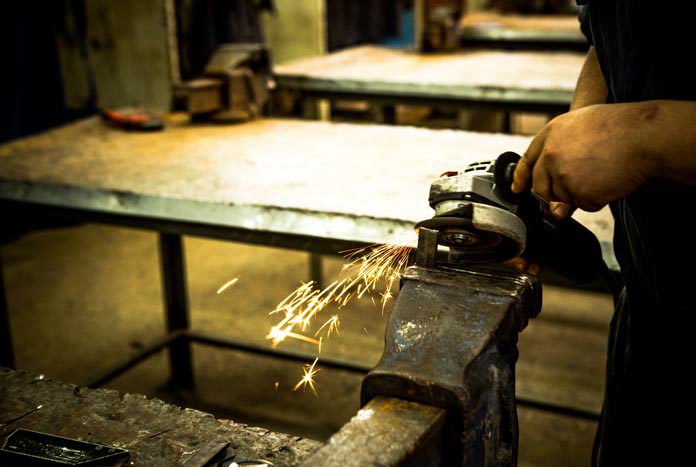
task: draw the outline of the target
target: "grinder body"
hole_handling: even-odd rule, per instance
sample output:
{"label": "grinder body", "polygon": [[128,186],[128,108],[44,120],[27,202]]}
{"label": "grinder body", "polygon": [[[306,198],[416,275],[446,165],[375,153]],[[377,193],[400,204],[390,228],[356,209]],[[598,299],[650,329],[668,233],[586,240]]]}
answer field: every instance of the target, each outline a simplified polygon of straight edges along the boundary
{"label": "grinder body", "polygon": [[447,262],[451,265],[501,261],[518,256],[522,256],[568,280],[579,284],[591,282],[601,277],[606,267],[603,262],[599,243],[593,233],[571,217],[558,222],[548,215],[548,203],[531,192],[513,193],[510,188],[514,171],[520,156],[512,152],[505,152],[495,160],[471,164],[461,172],[447,172],[431,186],[429,201],[436,214],[432,219],[421,222],[416,226],[438,230],[440,244],[449,249]]}

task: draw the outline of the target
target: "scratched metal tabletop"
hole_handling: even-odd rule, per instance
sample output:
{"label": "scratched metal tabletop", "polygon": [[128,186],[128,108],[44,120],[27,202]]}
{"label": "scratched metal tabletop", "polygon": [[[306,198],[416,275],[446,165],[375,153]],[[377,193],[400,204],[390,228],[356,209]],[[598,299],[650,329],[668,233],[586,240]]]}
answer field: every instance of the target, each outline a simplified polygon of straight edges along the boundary
{"label": "scratched metal tabletop", "polygon": [[131,456],[131,465],[156,466],[182,465],[209,442],[221,438],[230,442],[231,448],[226,451],[228,456],[235,452],[239,457],[269,459],[277,466],[291,466],[298,465],[322,446],[320,442],[221,419],[215,419],[211,414],[167,404],[160,400],[137,394],[123,394],[107,389],[87,389],[21,370],[15,371],[0,367],[0,440],[16,429],[23,428],[70,438],[110,444],[128,450]]}
{"label": "scratched metal tabletop", "polygon": [[[264,233],[292,234],[311,238],[363,243],[384,242],[387,236],[412,230],[414,223],[433,216],[427,201],[430,183],[444,171],[462,168],[471,162],[490,159],[507,150],[523,152],[530,141],[529,137],[391,126],[345,124],[311,121],[268,119],[237,125],[193,125],[184,121],[170,123],[164,132],[131,133],[107,127],[97,117],[88,119],[0,146],[0,200],[22,201],[48,206],[233,228]],[[593,214],[577,212],[576,217],[598,235],[610,266],[616,264],[611,251],[613,221],[608,210]]]}

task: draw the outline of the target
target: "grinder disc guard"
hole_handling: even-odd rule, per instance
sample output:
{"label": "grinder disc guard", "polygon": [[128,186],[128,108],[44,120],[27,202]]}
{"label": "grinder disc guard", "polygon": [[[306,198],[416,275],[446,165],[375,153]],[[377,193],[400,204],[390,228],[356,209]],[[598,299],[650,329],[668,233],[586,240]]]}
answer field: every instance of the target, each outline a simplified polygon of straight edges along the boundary
{"label": "grinder disc guard", "polygon": [[503,261],[520,255],[524,251],[525,237],[525,227],[523,222],[513,213],[497,207],[481,203],[460,203],[460,208],[418,223],[415,228],[422,227],[438,231],[438,244],[449,248],[449,262],[454,264],[461,263],[475,263]]}
{"label": "grinder disc guard", "polygon": [[[500,180],[500,166],[493,160],[473,163],[460,172],[447,172],[432,183],[429,196],[429,203],[436,213],[434,217],[416,224],[416,228],[422,227],[437,231],[437,244],[449,248],[448,263],[452,265],[472,263],[497,262],[513,258],[522,254],[525,249],[527,233],[525,224],[517,212],[517,200],[513,197],[502,196],[498,185],[505,182]],[[507,163],[507,153],[500,157]]]}

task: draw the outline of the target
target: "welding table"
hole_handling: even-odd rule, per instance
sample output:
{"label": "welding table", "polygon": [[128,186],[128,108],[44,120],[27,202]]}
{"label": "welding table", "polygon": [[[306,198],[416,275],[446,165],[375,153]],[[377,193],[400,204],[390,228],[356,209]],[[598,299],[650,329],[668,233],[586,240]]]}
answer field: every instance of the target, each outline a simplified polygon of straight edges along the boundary
{"label": "welding table", "polygon": [[270,460],[277,466],[296,466],[321,447],[322,443],[216,418],[211,415],[197,410],[185,409],[137,394],[120,394],[115,390],[81,388],[74,385],[52,380],[33,373],[0,368],[0,440],[16,429],[23,428],[75,439],[92,440],[129,450],[133,465],[164,466],[181,465],[212,440],[225,438],[239,457]]}
{"label": "welding table", "polygon": [[[526,111],[559,114],[568,110],[584,58],[584,54],[569,52],[539,52],[472,50],[449,53],[425,54],[391,48],[366,45],[351,48],[321,56],[294,61],[273,67],[278,88],[296,92],[303,103],[310,104],[320,99],[333,100],[361,100],[388,107],[398,104],[406,104],[468,108],[474,107],[510,111]],[[384,119],[391,124],[395,118],[392,111]]]}
{"label": "welding table", "polygon": [[553,50],[569,50],[586,51],[588,47],[587,40],[580,29],[577,15],[555,14],[508,14],[489,11],[480,11],[463,15],[458,26],[458,34],[460,42],[463,46],[480,45],[492,45],[519,48],[521,47],[542,48]]}
{"label": "welding table", "polygon": [[[427,200],[430,182],[447,169],[460,168],[473,161],[489,159],[506,150],[524,151],[529,141],[527,137],[401,127],[271,119],[230,126],[171,123],[163,133],[127,133],[107,127],[94,117],[0,146],[0,201],[4,223],[19,211],[25,216],[64,218],[84,222],[99,222],[159,231],[163,285],[168,334],[91,383],[95,386],[104,384],[156,352],[169,347],[172,384],[182,388],[193,387],[190,347],[191,341],[303,361],[314,359],[314,355],[206,334],[189,329],[189,314],[181,235],[199,236],[330,254],[353,247],[384,241],[389,235],[410,231],[415,222],[432,216]],[[611,246],[613,223],[606,211],[594,215],[578,212],[575,216],[597,234],[610,267],[617,269]],[[0,366],[13,366],[13,355],[5,299],[0,300]],[[370,367],[325,356],[322,366],[364,372]]]}

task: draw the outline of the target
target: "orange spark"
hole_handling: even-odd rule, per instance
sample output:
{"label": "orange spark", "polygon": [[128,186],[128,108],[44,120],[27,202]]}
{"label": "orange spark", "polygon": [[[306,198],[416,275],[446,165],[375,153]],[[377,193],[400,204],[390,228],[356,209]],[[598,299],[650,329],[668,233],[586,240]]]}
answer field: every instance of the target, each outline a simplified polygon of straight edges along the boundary
{"label": "orange spark", "polygon": [[237,283],[239,279],[239,276],[234,278],[227,282],[218,289],[216,293],[220,294],[229,288]]}
{"label": "orange spark", "polygon": [[316,364],[318,360],[318,356],[312,364],[305,364],[303,368],[303,376],[293,388],[293,391],[297,391],[302,386],[304,390],[308,385],[317,398],[318,396],[314,382],[314,377],[321,369],[315,369]]}
{"label": "orange spark", "polygon": [[338,315],[334,315],[328,320],[316,331],[315,336],[317,336],[324,328],[328,326],[326,337],[329,338],[333,330],[338,335],[340,323]]}
{"label": "orange spark", "polygon": [[[407,265],[409,257],[417,241],[417,236],[414,231],[408,237],[392,238],[388,243],[373,245],[345,252],[347,261],[342,268],[339,278],[323,289],[319,289],[315,281],[303,283],[277,305],[269,314],[282,314],[282,319],[267,333],[266,338],[272,340],[272,347],[277,346],[287,338],[293,338],[317,345],[321,354],[323,337],[329,338],[332,333],[338,334],[340,323],[339,314],[333,315],[314,332],[315,338],[326,328],[326,334],[318,340],[305,335],[312,324],[314,318],[332,304],[336,304],[339,311],[356,297],[361,298],[368,295],[376,307],[374,294],[379,294],[382,314],[386,305],[393,297],[391,289]],[[312,377],[319,370],[314,368],[316,361],[311,365],[306,365],[304,376],[293,390],[309,385],[315,393]],[[377,290],[382,284],[384,288],[381,293]]]}

